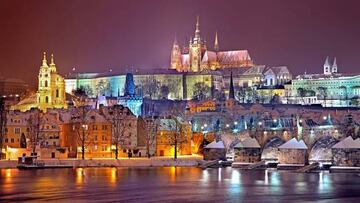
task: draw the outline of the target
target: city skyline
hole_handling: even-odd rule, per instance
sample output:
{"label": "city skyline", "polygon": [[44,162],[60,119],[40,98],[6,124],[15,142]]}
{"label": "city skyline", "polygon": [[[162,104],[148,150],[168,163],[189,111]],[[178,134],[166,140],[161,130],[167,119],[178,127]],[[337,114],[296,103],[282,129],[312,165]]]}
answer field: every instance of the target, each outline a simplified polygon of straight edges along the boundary
{"label": "city skyline", "polygon": [[94,1],[78,1],[65,5],[58,1],[49,2],[37,1],[30,3],[23,1],[6,1],[1,5],[0,24],[3,29],[0,35],[3,42],[0,46],[0,64],[3,76],[20,78],[34,86],[37,82],[33,79],[39,68],[43,51],[54,54],[60,73],[65,74],[71,71],[74,67],[80,72],[105,72],[110,69],[122,71],[132,68],[149,70],[161,68],[165,69],[169,68],[171,46],[176,35],[180,45],[188,43],[184,40],[194,34],[196,16],[200,16],[201,33],[205,38],[209,47],[213,45],[215,32],[218,32],[220,50],[248,49],[255,63],[270,66],[286,65],[295,75],[305,72],[320,73],[326,56],[337,57],[340,72],[357,72],[356,67],[358,63],[356,57],[359,50],[356,46],[358,40],[356,36],[360,29],[353,26],[360,17],[355,9],[359,3],[355,1],[349,1],[345,5],[337,1],[297,2],[288,3],[284,1],[278,1],[274,3],[262,1],[227,1],[220,5],[215,1],[184,1],[178,2],[152,1],[151,5],[146,1],[106,1],[100,4]]}

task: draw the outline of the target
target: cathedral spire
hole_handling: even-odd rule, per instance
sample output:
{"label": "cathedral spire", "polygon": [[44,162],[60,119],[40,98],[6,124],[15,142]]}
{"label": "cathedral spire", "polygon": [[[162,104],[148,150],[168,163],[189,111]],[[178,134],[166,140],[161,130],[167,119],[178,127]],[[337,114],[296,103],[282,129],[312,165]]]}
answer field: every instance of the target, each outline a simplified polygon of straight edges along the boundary
{"label": "cathedral spire", "polygon": [[218,35],[217,31],[215,34],[214,48],[215,51],[219,51]]}
{"label": "cathedral spire", "polygon": [[200,27],[199,20],[199,16],[197,16],[196,28],[195,32],[194,43],[200,43]]}
{"label": "cathedral spire", "polygon": [[46,56],[46,52],[43,52],[43,56],[42,65],[44,67],[48,67]]}

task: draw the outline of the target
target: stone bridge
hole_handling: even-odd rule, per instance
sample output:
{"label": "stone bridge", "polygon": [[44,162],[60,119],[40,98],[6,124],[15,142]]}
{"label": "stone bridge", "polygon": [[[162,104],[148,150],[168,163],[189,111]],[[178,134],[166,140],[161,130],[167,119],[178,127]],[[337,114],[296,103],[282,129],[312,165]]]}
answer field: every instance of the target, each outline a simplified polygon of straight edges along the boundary
{"label": "stone bridge", "polygon": [[262,148],[262,158],[269,159],[273,159],[277,157],[278,153],[278,147],[288,141],[294,137],[298,139],[303,139],[308,148],[308,158],[309,162],[322,160],[323,161],[327,161],[332,160],[331,147],[339,141],[343,136],[338,129],[330,128],[321,128],[319,129],[304,130],[300,134],[296,132],[289,130],[285,130],[259,131],[255,132],[254,137],[259,143]]}

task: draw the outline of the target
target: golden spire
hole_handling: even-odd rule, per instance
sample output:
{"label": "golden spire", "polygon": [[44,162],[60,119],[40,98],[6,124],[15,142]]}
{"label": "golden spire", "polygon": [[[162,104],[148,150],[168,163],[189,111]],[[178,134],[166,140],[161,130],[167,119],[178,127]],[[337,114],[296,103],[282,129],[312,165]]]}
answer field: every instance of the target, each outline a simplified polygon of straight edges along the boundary
{"label": "golden spire", "polygon": [[46,56],[46,52],[43,52],[43,55],[42,66],[47,67],[48,67]]}
{"label": "golden spire", "polygon": [[217,31],[215,34],[214,50],[217,51],[219,51],[218,37]]}
{"label": "golden spire", "polygon": [[200,43],[200,27],[199,20],[199,16],[197,16],[196,28],[195,33],[194,42],[196,42]]}
{"label": "golden spire", "polygon": [[51,61],[50,65],[53,66],[55,65],[54,60],[54,56],[55,55],[51,54]]}

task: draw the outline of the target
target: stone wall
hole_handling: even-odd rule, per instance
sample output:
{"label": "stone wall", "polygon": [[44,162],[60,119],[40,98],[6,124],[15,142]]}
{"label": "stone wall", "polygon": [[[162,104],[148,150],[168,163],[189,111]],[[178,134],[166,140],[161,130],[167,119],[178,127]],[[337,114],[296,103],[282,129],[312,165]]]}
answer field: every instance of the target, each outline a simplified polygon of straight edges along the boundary
{"label": "stone wall", "polygon": [[261,149],[259,148],[234,148],[234,161],[236,162],[253,163],[260,161],[261,153]]}
{"label": "stone wall", "polygon": [[360,167],[360,149],[332,149],[334,165],[339,166],[348,166],[355,167],[353,166]]}
{"label": "stone wall", "polygon": [[279,164],[305,164],[306,162],[306,156],[307,150],[303,149],[279,149]]}

